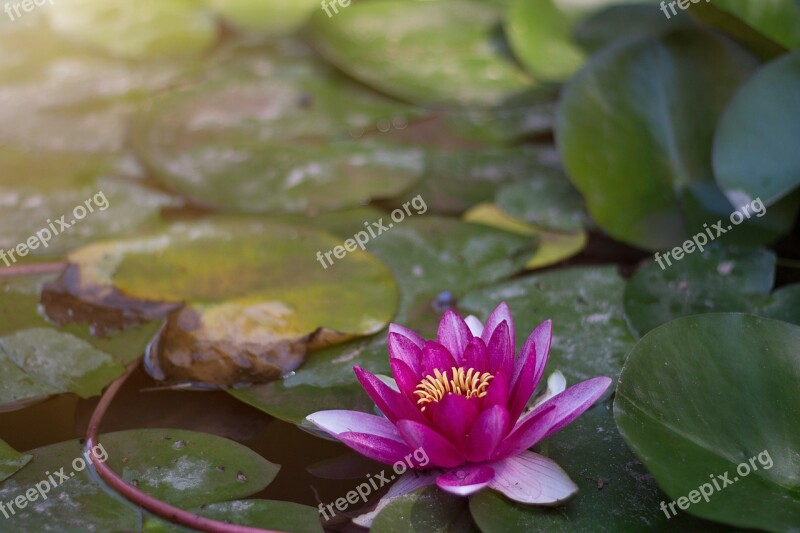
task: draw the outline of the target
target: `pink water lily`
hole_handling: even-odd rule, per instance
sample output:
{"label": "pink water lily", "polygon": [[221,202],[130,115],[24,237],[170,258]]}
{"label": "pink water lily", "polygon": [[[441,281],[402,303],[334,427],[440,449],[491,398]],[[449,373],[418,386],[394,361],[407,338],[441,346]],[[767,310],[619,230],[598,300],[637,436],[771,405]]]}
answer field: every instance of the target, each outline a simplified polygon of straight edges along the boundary
{"label": "pink water lily", "polygon": [[311,422],[361,454],[384,463],[393,464],[414,456],[413,451],[421,448],[428,460],[426,464],[414,463],[415,469],[434,469],[410,479],[401,479],[386,497],[393,497],[431,483],[450,493],[465,496],[489,487],[516,501],[528,504],[555,505],[574,495],[578,488],[555,462],[528,449],[567,425],[590,407],[612,383],[608,377],[596,377],[577,384],[528,409],[528,403],[543,375],[550,347],[552,326],[550,319],[533,330],[516,358],[514,323],[508,306],[502,302],[492,313],[484,326],[474,317],[464,319],[451,309],[447,311],[440,322],[436,341],[427,341],[413,331],[395,324],[390,325],[388,340],[391,367],[398,390],[358,366],[354,368],[358,380],[384,416],[341,410],[319,411],[307,417]]}

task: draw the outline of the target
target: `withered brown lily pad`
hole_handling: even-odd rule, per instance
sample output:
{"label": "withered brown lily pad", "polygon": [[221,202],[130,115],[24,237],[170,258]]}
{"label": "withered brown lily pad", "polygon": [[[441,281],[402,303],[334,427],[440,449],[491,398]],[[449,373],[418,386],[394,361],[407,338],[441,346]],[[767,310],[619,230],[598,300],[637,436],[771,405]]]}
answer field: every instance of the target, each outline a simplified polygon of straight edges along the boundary
{"label": "withered brown lily pad", "polygon": [[316,258],[318,250],[324,253],[342,243],[339,239],[322,232],[251,218],[215,218],[199,222],[177,223],[164,232],[136,238],[101,243],[81,248],[68,256],[68,266],[61,278],[45,287],[42,300],[50,317],[59,322],[90,322],[97,330],[107,330],[160,316],[169,316],[166,324],[151,346],[148,363],[155,376],[173,382],[197,381],[217,385],[265,381],[280,377],[300,365],[307,350],[380,331],[394,315],[398,297],[397,285],[388,268],[370,255],[357,249],[325,269]]}

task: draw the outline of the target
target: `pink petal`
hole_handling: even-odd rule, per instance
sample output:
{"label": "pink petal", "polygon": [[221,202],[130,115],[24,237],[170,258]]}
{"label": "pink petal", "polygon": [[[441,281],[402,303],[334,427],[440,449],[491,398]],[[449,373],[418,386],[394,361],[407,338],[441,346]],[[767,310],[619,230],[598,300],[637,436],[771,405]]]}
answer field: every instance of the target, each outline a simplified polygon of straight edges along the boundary
{"label": "pink petal", "polygon": [[494,377],[491,379],[487,388],[487,393],[482,399],[483,402],[482,409],[486,410],[495,405],[501,405],[505,408],[507,408],[508,398],[508,379],[506,375],[500,372],[494,374]]}
{"label": "pink petal", "polygon": [[560,467],[553,460],[531,452],[525,452],[491,464],[495,472],[494,479],[489,483],[489,487],[520,503],[542,505],[558,505],[577,493],[578,487]]}
{"label": "pink petal", "polygon": [[563,392],[538,405],[534,410],[519,421],[517,427],[521,427],[530,418],[535,417],[537,413],[543,410],[553,408],[553,416],[548,418],[549,422],[547,429],[542,438],[546,438],[566,426],[592,406],[597,399],[601,397],[612,382],[610,378],[602,376],[589,379],[570,387]]}
{"label": "pink petal", "polygon": [[451,309],[447,309],[439,324],[437,338],[439,343],[448,349],[457,362],[460,362],[463,354],[469,342],[473,337],[469,328],[460,315]]}
{"label": "pink petal", "polygon": [[436,480],[437,487],[445,491],[460,496],[467,496],[479,491],[487,486],[494,479],[494,470],[490,467],[483,465],[464,465],[439,476]]}
{"label": "pink petal", "polygon": [[407,396],[394,390],[374,375],[364,370],[357,366],[354,366],[354,371],[363,388],[379,409],[391,422],[395,422],[400,419],[408,419],[417,420],[421,422],[425,421],[424,417]]}
{"label": "pink petal", "polygon": [[410,400],[412,404],[416,405],[417,397],[413,395],[416,386],[421,380],[408,366],[406,363],[398,359],[390,359],[390,363],[393,375],[400,391],[402,393]]}
{"label": "pink petal", "polygon": [[434,341],[426,341],[423,350],[422,373],[424,377],[428,375],[434,375],[434,370],[438,369],[442,372],[450,372],[452,368],[458,366],[453,356],[445,347]]}
{"label": "pink petal", "polygon": [[502,322],[495,330],[487,346],[489,354],[489,367],[491,373],[501,372],[510,377],[512,376],[514,361],[514,357],[513,344],[509,335],[509,327],[506,322]]}
{"label": "pink petal", "polygon": [[484,342],[479,337],[475,337],[469,343],[465,351],[463,359],[463,365],[466,369],[473,368],[477,371],[481,372],[485,372],[489,371],[489,357],[488,350]]}
{"label": "pink petal", "polygon": [[532,446],[543,439],[555,419],[555,407],[552,405],[544,409],[538,410],[531,416],[527,416],[524,421],[519,423],[497,448],[492,457],[494,459],[501,459],[509,456],[516,455]]}
{"label": "pink petal", "polygon": [[552,334],[552,323],[550,319],[541,324],[531,333],[514,365],[514,372],[512,381],[509,408],[512,419],[516,420],[523,411],[534,391],[544,372],[548,356]]}
{"label": "pink petal", "polygon": [[318,427],[336,437],[343,433],[353,432],[358,433],[365,433],[394,440],[400,443],[406,443],[393,423],[382,417],[358,411],[340,410],[328,410],[312,413],[305,418]]}
{"label": "pink petal", "polygon": [[399,444],[396,440],[365,433],[346,432],[340,433],[337,437],[341,442],[357,452],[367,457],[386,464],[393,464],[404,459],[408,455],[414,451],[404,442]]}
{"label": "pink petal", "polygon": [[496,329],[501,323],[506,322],[511,340],[512,351],[514,351],[515,343],[515,330],[513,318],[510,310],[506,302],[501,302],[488,318],[485,324],[481,337],[486,344],[488,345]]}
{"label": "pink petal", "polygon": [[461,452],[446,439],[428,426],[409,420],[402,420],[397,423],[397,428],[407,443],[414,448],[422,448],[428,456],[432,467],[442,467],[449,468],[458,466],[464,463],[464,458]]}
{"label": "pink petal", "polygon": [[456,394],[448,393],[439,402],[427,404],[425,413],[429,416],[433,428],[457,447],[461,447],[467,432],[472,426],[478,415],[478,399],[468,399],[464,396]]}
{"label": "pink petal", "polygon": [[536,370],[534,374],[534,388],[541,379],[545,369],[552,339],[552,320],[548,319],[537,326],[527,339],[519,358],[515,361],[514,370],[514,377],[511,384],[515,384],[523,367],[532,355],[535,361],[534,366]]}
{"label": "pink petal", "polygon": [[356,517],[353,522],[359,526],[368,528],[371,527],[373,520],[387,505],[397,498],[421,488],[434,484],[441,472],[434,470],[426,472],[409,472],[400,477],[397,482],[392,485],[388,491],[379,501],[375,509],[368,513]]}
{"label": "pink petal", "polygon": [[465,438],[463,449],[467,459],[472,462],[481,462],[489,459],[499,443],[507,433],[510,426],[509,414],[503,405],[496,405],[480,413]]}
{"label": "pink petal", "polygon": [[394,333],[405,337],[421,349],[424,344],[424,339],[418,334],[412,330],[397,324],[391,323],[389,326],[389,334]]}
{"label": "pink petal", "polygon": [[390,359],[396,359],[404,362],[416,375],[418,380],[422,378],[421,374],[422,368],[422,349],[411,339],[397,333],[390,333],[388,337],[388,350],[390,355]]}

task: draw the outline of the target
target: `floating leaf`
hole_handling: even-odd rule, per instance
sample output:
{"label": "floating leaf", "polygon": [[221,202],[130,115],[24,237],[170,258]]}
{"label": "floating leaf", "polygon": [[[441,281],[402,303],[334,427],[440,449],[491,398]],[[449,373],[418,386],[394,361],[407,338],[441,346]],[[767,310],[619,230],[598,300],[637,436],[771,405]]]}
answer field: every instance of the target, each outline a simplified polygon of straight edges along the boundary
{"label": "floating leaf", "polygon": [[[627,42],[595,57],[569,84],[560,103],[557,131],[557,140],[569,175],[583,195],[593,219],[612,236],[627,243],[651,250],[663,249],[679,244],[690,235],[741,207],[731,205],[714,183],[710,155],[714,129],[726,103],[737,87],[753,70],[756,61],[737,46],[714,34],[693,30],[679,30],[660,39]],[[724,238],[743,243],[756,243],[774,239],[792,226],[797,207],[794,203],[771,209],[763,218],[751,218]]]}
{"label": "floating leaf", "polygon": [[[165,232],[145,237],[103,243],[79,249],[69,256],[69,266],[59,282],[47,288],[45,299],[49,315],[61,322],[95,320],[98,313],[130,321],[169,315],[169,321],[150,354],[157,378],[223,384],[274,379],[299,366],[309,345],[322,346],[381,330],[393,315],[398,291],[390,273],[380,262],[354,247],[348,254],[339,241],[324,233],[249,218],[210,220],[175,225]],[[347,253],[346,264],[325,269],[318,259],[333,249]],[[77,316],[71,299],[81,301],[88,310],[86,316]]]}
{"label": "floating leaf", "polygon": [[0,483],[21,469],[30,462],[32,457],[29,455],[19,453],[2,440],[0,440]]}
{"label": "floating leaf", "polygon": [[[688,513],[743,528],[756,528],[771,531],[787,531],[800,522],[800,501],[796,496],[800,484],[800,463],[795,452],[800,446],[800,430],[796,422],[800,413],[800,397],[797,393],[797,383],[800,378],[797,350],[800,339],[800,326],[743,314],[719,313],[679,318],[650,332],[634,348],[621,375],[615,402],[615,419],[625,439],[672,500]],[[711,493],[710,498],[700,498],[699,489]],[[716,491],[712,480],[724,485]],[[727,485],[719,476],[729,476]]]}
{"label": "floating leaf", "polygon": [[127,364],[142,355],[145,347],[156,331],[158,324],[147,324],[122,331],[109,338],[92,337],[87,327],[74,325],[58,329],[39,314],[39,288],[48,277],[35,276],[31,277],[17,277],[0,282],[0,366],[0,411],[17,409],[56,393],[72,392],[86,398],[99,394],[104,387],[123,372],[123,364]]}
{"label": "floating leaf", "polygon": [[795,0],[767,0],[759,2],[743,2],[735,0],[716,0],[713,6],[733,14],[771,39],[789,49],[800,48],[800,7]]}
{"label": "floating leaf", "polygon": [[[138,230],[156,227],[160,221],[159,213],[162,208],[176,204],[175,199],[160,192],[148,189],[132,180],[113,176],[112,161],[105,157],[62,153],[27,153],[8,147],[0,150],[0,225],[0,247],[7,255],[0,262],[0,268],[38,256],[60,257],[72,248],[105,238],[131,234]],[[13,252],[24,243],[24,256]]]}
{"label": "floating leaf", "polygon": [[536,240],[538,246],[533,256],[526,262],[525,267],[529,269],[543,268],[560,262],[579,253],[587,244],[587,235],[581,230],[570,233],[552,231],[529,224],[508,215],[493,204],[480,204],[464,214],[465,220],[498,228],[517,234],[532,237]]}
{"label": "floating leaf", "polygon": [[[102,435],[99,440],[101,448],[95,448],[100,458],[106,458],[110,467],[144,492],[177,506],[187,508],[227,499],[243,498],[260,491],[274,479],[279,467],[238,443],[212,435],[174,429],[145,429],[119,432]],[[35,494],[23,508],[15,507],[15,513],[9,519],[17,531],[47,531],[56,523],[63,531],[138,531],[142,511],[107,491],[86,468],[84,446],[77,439],[31,450],[32,461],[28,466],[0,485],[0,501],[7,502],[16,499],[32,489]],[[50,476],[56,483],[55,487],[48,483]],[[58,471],[68,479],[60,478]],[[42,493],[36,491],[40,485]]]}
{"label": "floating leaf", "polygon": [[682,316],[713,312],[751,312],[758,302],[765,300],[773,285],[776,259],[772,252],[762,249],[742,249],[714,247],[705,251],[688,254],[681,260],[669,266],[661,256],[663,270],[656,261],[648,261],[638,269],[625,288],[625,313],[633,327],[641,336],[660,325]]}
{"label": "floating leaf", "polygon": [[517,56],[534,75],[543,79],[559,81],[569,78],[585,61],[584,52],[572,41],[570,21],[551,0],[540,0],[534,3],[528,0],[513,0],[507,14],[506,31],[511,46]]}
{"label": "floating leaf", "polygon": [[433,487],[418,490],[397,498],[387,505],[377,516],[372,524],[370,530],[376,533],[397,533],[412,532],[416,533],[473,532],[477,531],[470,517],[466,499],[445,493],[437,488]]}
{"label": "floating leaf", "polygon": [[610,6],[595,13],[580,22],[574,30],[574,39],[583,48],[589,51],[596,52],[618,40],[622,39],[641,38],[662,35],[680,28],[693,26],[692,20],[684,11],[677,9],[678,15],[672,15],[670,10],[670,18],[666,17],[662,11],[650,5],[639,5],[635,4]]}
{"label": "floating leaf", "polygon": [[379,122],[401,119],[407,123],[419,111],[383,98],[325,71],[317,72],[308,60],[297,61],[291,66],[285,66],[277,53],[264,48],[267,75],[232,73],[244,66],[241,57],[198,86],[170,94],[139,119],[134,131],[134,144],[141,157],[165,184],[203,205],[242,212],[301,213],[361,205],[375,198],[390,198],[405,190],[422,176],[425,163],[423,150],[417,146],[398,146],[377,138],[351,139],[350,132],[374,129]]}
{"label": "floating leaf", "polygon": [[198,0],[139,0],[135,4],[124,0],[71,0],[67,2],[55,2],[48,10],[49,21],[54,29],[68,38],[93,46],[114,56],[129,59],[153,59],[165,56],[179,57],[196,55],[209,48],[216,41],[217,33],[214,19]]}
{"label": "floating leaf", "polygon": [[[800,154],[797,149],[796,139],[800,138],[800,102],[797,96],[800,92],[800,53],[793,53],[782,57],[768,64],[755,74],[737,93],[721,119],[715,136],[713,158],[714,170],[718,183],[732,203],[740,206],[758,197],[767,207],[800,188]],[[796,194],[793,202],[800,203]]]}
{"label": "floating leaf", "polygon": [[475,1],[449,0],[433,2],[388,1],[352,4],[331,19],[324,13],[313,14],[308,30],[309,37],[317,50],[327,59],[352,76],[388,94],[422,105],[448,104],[490,106],[499,104],[531,87],[531,80],[516,67],[506,50],[500,30],[502,11],[494,6]]}
{"label": "floating leaf", "polygon": [[[196,514],[227,523],[261,528],[276,531],[290,531],[294,533],[322,533],[319,511],[315,508],[291,502],[252,499],[215,503],[207,505],[190,510]],[[148,533],[165,532],[193,532],[194,530],[166,523],[159,519],[151,518],[145,521],[145,529]]]}
{"label": "floating leaf", "polygon": [[260,33],[287,33],[299,28],[314,9],[320,9],[320,2],[316,0],[207,0],[207,3],[223,17],[239,28]]}
{"label": "floating leaf", "polygon": [[517,279],[474,291],[460,301],[458,307],[465,314],[473,314],[484,321],[497,303],[506,300],[514,317],[517,334],[517,348],[521,347],[530,331],[549,317],[554,322],[553,337],[548,366],[550,371],[561,370],[570,384],[600,375],[616,378],[634,341],[624,320],[622,302],[624,283],[613,267],[594,267],[562,269]]}

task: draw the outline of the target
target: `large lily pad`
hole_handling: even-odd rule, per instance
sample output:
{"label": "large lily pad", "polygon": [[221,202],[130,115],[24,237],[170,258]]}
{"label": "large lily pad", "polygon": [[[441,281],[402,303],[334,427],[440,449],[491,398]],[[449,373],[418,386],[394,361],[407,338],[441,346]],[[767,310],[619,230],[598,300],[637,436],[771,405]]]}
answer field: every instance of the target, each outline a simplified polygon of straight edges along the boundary
{"label": "large lily pad", "polygon": [[497,105],[531,87],[532,82],[514,63],[505,47],[500,25],[503,10],[486,3],[463,0],[447,0],[434,2],[384,1],[352,4],[331,19],[323,12],[313,14],[308,30],[309,37],[317,50],[327,59],[354,77],[388,94],[422,105],[448,104],[463,105]]}
{"label": "large lily pad", "polygon": [[766,65],[741,88],[722,117],[715,136],[713,160],[717,181],[732,203],[739,205],[758,198],[768,207],[800,187],[800,157],[796,141],[800,136],[800,102],[797,96],[800,92],[800,53],[793,53],[782,57]]}
{"label": "large lily pad", "polygon": [[6,443],[0,439],[0,483],[18,471],[31,461],[31,456],[17,452]]}
{"label": "large lily pad", "polygon": [[[717,35],[696,30],[679,30],[662,38],[621,43],[596,56],[569,84],[560,103],[557,128],[557,141],[569,175],[583,195],[593,219],[612,236],[627,243],[651,250],[665,249],[679,244],[690,235],[704,230],[703,225],[727,217],[742,205],[733,206],[715,185],[710,156],[714,131],[718,119],[737,87],[750,75],[756,64],[755,60],[735,44]],[[756,243],[772,240],[791,227],[798,206],[793,202],[769,210],[764,217],[752,217],[723,237],[735,242]]]}
{"label": "large lily pad", "polygon": [[406,123],[420,112],[384,98],[315,66],[307,60],[296,59],[292,66],[283,65],[285,58],[265,47],[263,74],[235,72],[245,60],[240,58],[219,71],[199,86],[169,94],[139,119],[135,129],[135,147],[146,163],[165,184],[202,205],[243,212],[314,212],[364,204],[373,198],[390,198],[400,193],[421,177],[425,166],[424,151],[417,146],[398,146],[376,137],[353,140],[350,135],[353,130],[375,130],[382,121],[402,120]]}
{"label": "large lily pad", "polygon": [[[275,379],[299,366],[309,345],[322,346],[382,330],[394,313],[398,291],[389,271],[376,259],[354,247],[339,264],[325,266],[319,262],[322,253],[345,252],[339,240],[320,232],[245,218],[209,220],[175,225],[165,232],[138,238],[102,243],[80,249],[69,255],[69,265],[59,282],[45,290],[48,314],[62,322],[88,320],[97,321],[97,312],[115,315],[123,322],[170,315],[167,325],[152,348],[150,361],[157,377],[220,384]],[[89,308],[84,317],[75,312],[74,298]]]}
{"label": "large lily pad", "polygon": [[517,335],[517,348],[521,347],[533,328],[549,318],[553,320],[553,334],[548,371],[560,370],[571,384],[600,375],[616,378],[634,341],[625,323],[622,306],[624,283],[613,267],[593,267],[564,269],[517,279],[472,292],[459,302],[458,308],[466,314],[473,314],[483,321],[499,302],[506,301],[513,313]]}
{"label": "large lily pad", "polygon": [[721,9],[734,15],[774,41],[789,49],[800,48],[800,7],[795,0],[767,0],[756,2],[745,2],[734,0],[719,0],[714,2],[714,7]]}
{"label": "large lily pad", "polygon": [[376,533],[402,533],[406,532],[421,533],[433,533],[460,532],[469,533],[478,531],[471,519],[466,499],[445,493],[433,487],[421,489],[399,497],[387,505],[377,516],[372,524],[370,530]]}
{"label": "large lily pad", "polygon": [[71,0],[67,2],[55,2],[48,10],[49,19],[53,28],[70,39],[93,46],[109,54],[128,59],[152,59],[165,56],[190,56],[198,54],[210,47],[218,37],[214,18],[200,0],[143,0],[133,3],[123,0]]}
{"label": "large lily pad", "polygon": [[773,285],[776,259],[772,252],[762,249],[732,249],[716,247],[701,253],[690,254],[669,267],[661,260],[666,268],[661,268],[656,261],[648,261],[640,268],[627,284],[625,290],[625,312],[632,327],[641,335],[664,323],[681,316],[713,312],[751,312],[758,302],[765,300]]}
{"label": "large lily pad", "polygon": [[[101,459],[105,457],[110,466],[142,491],[180,507],[189,508],[228,499],[243,498],[260,491],[274,479],[279,467],[240,444],[213,435],[173,429],[148,429],[111,433],[100,437],[101,448],[96,449]],[[0,485],[0,501],[8,502],[40,485],[46,499],[39,493],[22,509],[15,507],[15,514],[9,518],[16,531],[50,531],[55,523],[63,531],[138,531],[141,518],[139,509],[110,493],[85,467],[84,446],[77,439],[36,449],[29,452],[33,459],[28,466]],[[45,488],[49,476],[53,477],[58,486]],[[63,474],[67,479],[60,478],[56,472]]]}
{"label": "large lily pad", "polygon": [[[792,530],[800,521],[800,500],[796,494],[800,485],[800,463],[795,452],[800,446],[800,430],[796,423],[800,413],[800,396],[796,393],[800,370],[797,347],[800,342],[800,326],[744,314],[720,313],[680,318],[652,331],[641,340],[632,352],[621,375],[615,402],[615,418],[623,436],[670,498],[684,510],[695,515],[740,527],[779,531]],[[698,490],[703,490],[711,496],[701,499]]]}
{"label": "large lily pad", "polygon": [[584,53],[571,38],[571,25],[569,20],[551,0],[541,0],[534,2],[527,0],[513,0],[507,14],[506,32],[514,52],[531,72],[542,79],[559,81],[569,78],[585,61]]}

